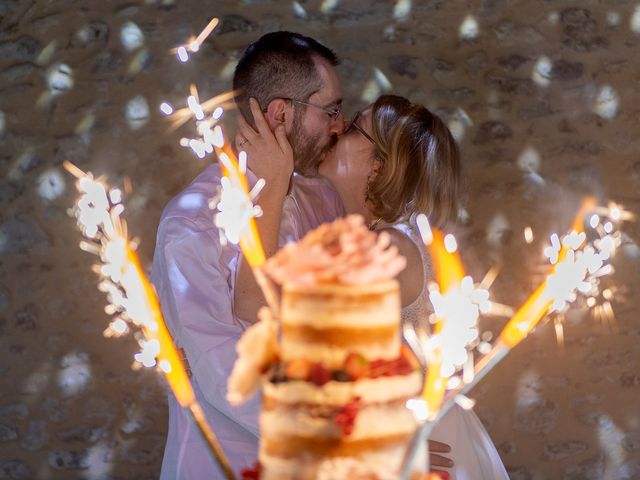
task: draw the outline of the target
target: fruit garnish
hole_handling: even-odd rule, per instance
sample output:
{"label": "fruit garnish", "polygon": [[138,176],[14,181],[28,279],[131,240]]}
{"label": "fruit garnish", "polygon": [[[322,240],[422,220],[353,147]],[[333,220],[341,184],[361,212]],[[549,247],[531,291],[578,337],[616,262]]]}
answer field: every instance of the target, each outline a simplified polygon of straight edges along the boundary
{"label": "fruit garnish", "polygon": [[353,380],[352,376],[345,370],[343,369],[333,370],[331,376],[332,380],[340,382],[349,382]]}
{"label": "fruit garnish", "polygon": [[361,407],[361,397],[355,397],[349,402],[340,408],[336,414],[335,419],[336,424],[342,429],[343,435],[350,435],[353,431],[357,415]]}
{"label": "fruit garnish", "polygon": [[312,367],[312,363],[304,358],[296,358],[288,363],[286,367],[286,374],[289,379],[294,380],[306,380],[309,378]]}
{"label": "fruit garnish", "polygon": [[259,480],[260,477],[261,465],[259,462],[255,462],[255,464],[251,467],[247,467],[242,469],[240,473],[242,480]]}
{"label": "fruit garnish", "polygon": [[331,380],[331,372],[320,364],[312,364],[310,371],[309,377],[309,381],[319,386],[321,386],[325,384]]}
{"label": "fruit garnish", "polygon": [[362,354],[351,352],[347,356],[344,362],[344,370],[350,375],[353,380],[355,380],[369,376],[370,365],[366,358]]}

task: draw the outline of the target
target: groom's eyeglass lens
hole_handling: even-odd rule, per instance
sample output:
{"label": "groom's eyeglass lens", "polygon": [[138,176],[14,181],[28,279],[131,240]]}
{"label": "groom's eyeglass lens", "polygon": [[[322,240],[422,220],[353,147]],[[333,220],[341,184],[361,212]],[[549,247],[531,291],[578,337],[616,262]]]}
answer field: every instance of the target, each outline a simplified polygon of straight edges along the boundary
{"label": "groom's eyeglass lens", "polygon": [[357,130],[360,133],[368,140],[374,145],[376,144],[375,140],[360,126],[359,126],[357,122],[360,117],[361,113],[360,111],[356,112],[356,113],[346,129],[344,133],[347,133],[353,129]]}
{"label": "groom's eyeglass lens", "polygon": [[321,110],[327,113],[331,117],[332,121],[337,120],[340,115],[342,111],[342,106],[343,105],[339,104],[332,108],[328,107],[324,107],[316,104],[306,102],[291,98],[283,98],[283,100],[288,100],[292,102],[307,106],[313,107]]}

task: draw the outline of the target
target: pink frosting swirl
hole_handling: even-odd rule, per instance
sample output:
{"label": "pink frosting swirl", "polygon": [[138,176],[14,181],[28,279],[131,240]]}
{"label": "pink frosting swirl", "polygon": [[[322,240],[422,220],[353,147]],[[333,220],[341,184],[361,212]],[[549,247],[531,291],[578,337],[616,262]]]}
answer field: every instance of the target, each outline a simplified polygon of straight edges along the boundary
{"label": "pink frosting swirl", "polygon": [[406,267],[406,260],[398,252],[397,248],[391,244],[391,238],[385,231],[378,234],[369,230],[365,224],[363,217],[359,215],[351,215],[328,224],[324,224],[307,234],[300,242],[287,245],[266,262],[265,271],[277,284],[292,283],[303,285],[314,285],[324,283],[332,283],[348,285],[358,285],[390,280]]}

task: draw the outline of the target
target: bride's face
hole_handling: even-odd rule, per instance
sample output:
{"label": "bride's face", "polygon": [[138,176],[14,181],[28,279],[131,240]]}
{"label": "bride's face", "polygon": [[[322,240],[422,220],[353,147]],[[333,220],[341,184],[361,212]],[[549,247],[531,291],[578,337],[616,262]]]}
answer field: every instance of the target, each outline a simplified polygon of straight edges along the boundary
{"label": "bride's face", "polygon": [[354,207],[358,210],[364,211],[366,207],[365,195],[368,179],[372,175],[374,167],[374,147],[372,131],[372,110],[371,106],[354,116],[355,121],[349,125],[344,134],[340,136],[334,148],[328,152],[319,168],[319,173],[330,181],[341,197],[349,213],[350,207]]}

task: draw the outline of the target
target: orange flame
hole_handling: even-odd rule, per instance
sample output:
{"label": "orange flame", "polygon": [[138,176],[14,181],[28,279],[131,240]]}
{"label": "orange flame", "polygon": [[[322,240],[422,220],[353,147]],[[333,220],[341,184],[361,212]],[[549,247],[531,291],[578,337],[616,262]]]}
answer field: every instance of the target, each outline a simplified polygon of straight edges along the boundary
{"label": "orange flame", "polygon": [[[553,301],[553,297],[547,289],[547,281],[545,280],[525,302],[507,324],[501,333],[499,338],[508,348],[512,348],[525,338],[547,312]],[[583,231],[584,218],[588,212],[593,210],[596,206],[596,200],[592,197],[587,197],[584,200],[580,209],[576,215],[572,223],[571,230],[579,233]],[[562,247],[559,253],[557,265],[560,261],[566,257],[569,248]],[[555,269],[555,265],[551,270]]]}
{"label": "orange flame", "polygon": [[[465,274],[460,257],[457,251],[452,253],[447,251],[445,247],[444,235],[440,230],[432,229],[433,241],[427,246],[434,264],[434,269],[440,292],[444,294],[455,286],[459,286]],[[438,347],[430,360],[422,396],[428,407],[429,415],[434,416],[440,409],[446,388],[446,379],[441,375],[442,359],[442,352]],[[445,319],[439,318],[434,328],[434,333],[439,334],[442,329]]]}

